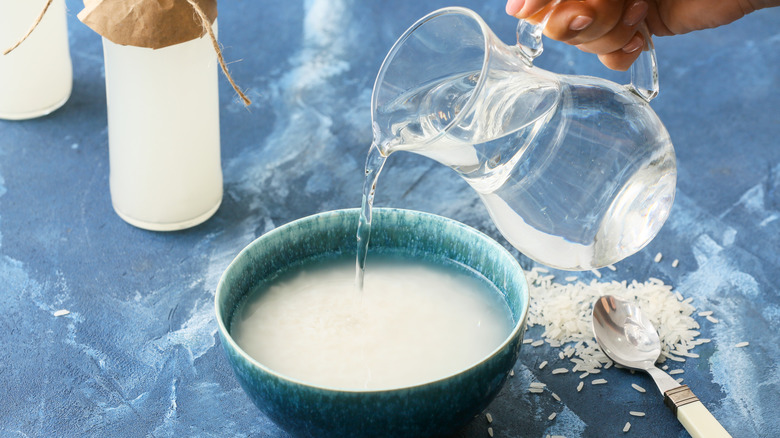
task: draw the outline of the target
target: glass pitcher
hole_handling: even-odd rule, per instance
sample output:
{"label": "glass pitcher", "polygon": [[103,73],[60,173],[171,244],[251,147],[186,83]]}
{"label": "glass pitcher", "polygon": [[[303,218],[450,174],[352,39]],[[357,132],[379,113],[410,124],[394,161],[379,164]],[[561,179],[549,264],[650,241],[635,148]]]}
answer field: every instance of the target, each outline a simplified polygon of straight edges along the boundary
{"label": "glass pitcher", "polygon": [[499,40],[477,13],[464,8],[455,7],[438,10],[419,20],[396,42],[383,62],[371,95],[374,145],[383,158],[396,151],[410,151],[433,159],[457,171],[481,197],[499,231],[515,247],[530,258],[551,267],[568,270],[584,270],[607,266],[637,252],[653,239],[669,215],[675,194],[676,159],[668,133],[648,103],[658,93],[655,54],[648,37],[646,50],[632,69],[632,84],[620,85],[601,78],[555,74],[533,66],[533,59],[542,52],[541,35],[545,20],[537,26],[521,21],[518,27],[518,45],[509,46]]}

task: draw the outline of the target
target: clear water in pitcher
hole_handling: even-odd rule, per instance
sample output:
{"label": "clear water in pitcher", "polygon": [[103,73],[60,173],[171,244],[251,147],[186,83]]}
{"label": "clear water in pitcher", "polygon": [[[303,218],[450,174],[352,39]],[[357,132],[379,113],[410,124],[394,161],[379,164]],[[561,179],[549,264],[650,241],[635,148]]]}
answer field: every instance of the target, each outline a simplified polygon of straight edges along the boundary
{"label": "clear water in pitcher", "polygon": [[[394,123],[383,128],[375,126],[375,139],[367,158],[358,255],[358,271],[362,268],[370,232],[370,211],[379,174],[387,156],[398,150],[411,151],[431,158],[456,170],[480,196],[497,228],[510,243],[527,256],[548,266],[569,270],[595,269],[619,261],[644,247],[657,233],[666,219],[673,203],[676,179],[674,150],[666,130],[647,104],[626,87],[599,78],[555,75],[557,79],[515,75],[510,72],[492,72],[478,99],[470,99],[479,78],[477,72],[442,80],[409,92],[382,108],[382,117]],[[466,111],[468,115],[459,118],[459,111]]]}

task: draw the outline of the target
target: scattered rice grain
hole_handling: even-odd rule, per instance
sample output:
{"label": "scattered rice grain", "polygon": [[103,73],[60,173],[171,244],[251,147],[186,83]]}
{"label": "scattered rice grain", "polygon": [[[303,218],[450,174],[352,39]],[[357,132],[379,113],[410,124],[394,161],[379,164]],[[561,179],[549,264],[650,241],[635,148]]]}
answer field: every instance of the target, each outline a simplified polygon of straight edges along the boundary
{"label": "scattered rice grain", "polygon": [[488,427],[487,431],[489,436],[491,437],[495,436],[494,435],[492,427]]}
{"label": "scattered rice grain", "polygon": [[636,384],[632,383],[631,386],[637,391],[641,393],[645,393],[646,391],[644,388]]}
{"label": "scattered rice grain", "polygon": [[525,338],[527,339],[523,339],[523,344],[530,344],[534,342],[535,341],[531,338]]}
{"label": "scattered rice grain", "polygon": [[515,374],[513,369],[511,370],[510,371],[509,376],[511,377],[515,376],[513,375]]}
{"label": "scattered rice grain", "polygon": [[625,433],[629,431],[631,426],[630,422],[627,422],[623,428],[622,431]]}
{"label": "scattered rice grain", "polygon": [[709,315],[705,317],[707,320],[713,323],[718,323],[719,321],[719,320]]}
{"label": "scattered rice grain", "polygon": [[552,420],[556,417],[557,413],[555,412],[551,413],[548,417],[548,420]]}
{"label": "scattered rice grain", "polygon": [[685,373],[683,369],[676,369],[668,372],[668,374],[673,375]]}
{"label": "scattered rice grain", "polygon": [[607,382],[607,380],[605,379],[596,379],[592,381],[591,384],[594,385],[606,384]]}
{"label": "scattered rice grain", "polygon": [[486,419],[488,423],[492,423],[493,419],[491,414],[490,413],[486,413]]}
{"label": "scattered rice grain", "polygon": [[561,399],[556,393],[552,392],[552,394],[551,394],[553,398],[557,401],[561,401]]}
{"label": "scattered rice grain", "polygon": [[673,261],[671,266],[674,268],[677,268],[679,264],[679,260],[678,259],[674,259],[674,261]]}
{"label": "scattered rice grain", "polygon": [[657,263],[661,261],[663,257],[661,252],[658,252],[655,257],[653,261]]}
{"label": "scattered rice grain", "polygon": [[602,275],[599,271],[595,269],[591,269],[590,271],[598,278],[601,278],[602,276]]}
{"label": "scattered rice grain", "polygon": [[576,276],[568,276],[563,279],[567,282],[572,282],[577,281],[578,277]]}
{"label": "scattered rice grain", "polygon": [[542,393],[545,391],[541,388],[537,388],[531,387],[529,388],[529,392],[537,394]]}
{"label": "scattered rice grain", "polygon": [[541,363],[540,364],[538,368],[541,370],[542,369],[549,363],[546,360]]}
{"label": "scattered rice grain", "polygon": [[547,385],[545,383],[539,382],[531,382],[529,386],[529,387],[534,388],[545,388]]}
{"label": "scattered rice grain", "polygon": [[605,266],[612,271],[616,271],[616,267],[614,265],[610,264],[610,265]]}
{"label": "scattered rice grain", "polygon": [[552,374],[561,374],[568,373],[569,371],[568,369],[564,368],[557,368],[552,371]]}
{"label": "scattered rice grain", "polygon": [[543,345],[544,341],[542,340],[537,340],[533,342],[532,341],[531,346],[536,347]]}
{"label": "scattered rice grain", "polygon": [[577,387],[577,391],[580,392],[582,390],[584,383],[585,382],[580,381]]}
{"label": "scattered rice grain", "polygon": [[645,412],[637,411],[631,411],[628,413],[632,416],[639,417],[643,417],[645,416]]}
{"label": "scattered rice grain", "polygon": [[70,314],[70,311],[66,309],[61,309],[54,312],[53,311],[53,316],[57,317],[64,316]]}
{"label": "scattered rice grain", "polygon": [[745,341],[741,342],[738,343],[734,345],[736,346],[734,347],[741,348],[745,347],[749,345],[749,342]]}
{"label": "scattered rice grain", "polygon": [[589,375],[591,374],[589,372],[585,372],[583,373],[578,377],[581,379],[583,379]]}
{"label": "scattered rice grain", "polygon": [[595,374],[614,365],[601,350],[593,338],[591,323],[592,304],[598,298],[607,294],[634,302],[640,306],[658,330],[661,341],[662,354],[661,361],[668,360],[682,363],[689,354],[699,343],[699,323],[694,319],[695,307],[670,286],[655,278],[640,282],[635,280],[623,281],[606,281],[593,278],[587,282],[577,281],[557,283],[546,269],[534,268],[526,272],[531,296],[528,319],[528,327],[541,326],[541,339],[550,346],[560,348],[557,358],[573,362],[567,369],[580,375],[584,373]]}
{"label": "scattered rice grain", "polygon": [[677,383],[682,383],[684,379],[683,378],[679,378],[677,379],[676,380]]}

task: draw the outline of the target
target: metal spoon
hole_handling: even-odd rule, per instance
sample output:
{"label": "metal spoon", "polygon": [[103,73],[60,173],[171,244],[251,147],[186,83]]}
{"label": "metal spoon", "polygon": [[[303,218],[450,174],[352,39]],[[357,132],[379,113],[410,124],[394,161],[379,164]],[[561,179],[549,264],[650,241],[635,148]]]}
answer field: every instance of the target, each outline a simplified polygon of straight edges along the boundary
{"label": "metal spoon", "polygon": [[728,433],[686,385],[681,385],[669,375],[654,365],[661,353],[660,339],[653,325],[636,305],[612,296],[607,295],[600,298],[594,303],[592,323],[595,337],[602,350],[611,360],[625,367],[646,371],[653,379],[664,397],[664,402],[673,412],[677,418],[693,438],[731,437]]}

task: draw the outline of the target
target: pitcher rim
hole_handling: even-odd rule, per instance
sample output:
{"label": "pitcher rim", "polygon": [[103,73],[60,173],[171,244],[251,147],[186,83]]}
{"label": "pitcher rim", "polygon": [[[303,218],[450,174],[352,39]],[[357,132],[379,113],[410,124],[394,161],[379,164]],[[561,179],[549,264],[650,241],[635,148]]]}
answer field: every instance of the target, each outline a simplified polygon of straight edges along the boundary
{"label": "pitcher rim", "polygon": [[478,24],[483,37],[483,58],[479,77],[471,95],[465,104],[455,117],[442,129],[425,142],[427,143],[438,138],[448,131],[468,113],[485,83],[485,71],[489,63],[490,53],[489,43],[490,39],[490,30],[480,15],[468,8],[457,6],[451,6],[432,11],[419,19],[404,32],[395,42],[383,60],[372,90],[371,103],[371,111],[372,125],[375,124],[375,116],[377,105],[377,93],[379,86],[383,81],[387,65],[395,56],[400,48],[415,31],[427,22],[445,15],[455,14],[467,16]]}

